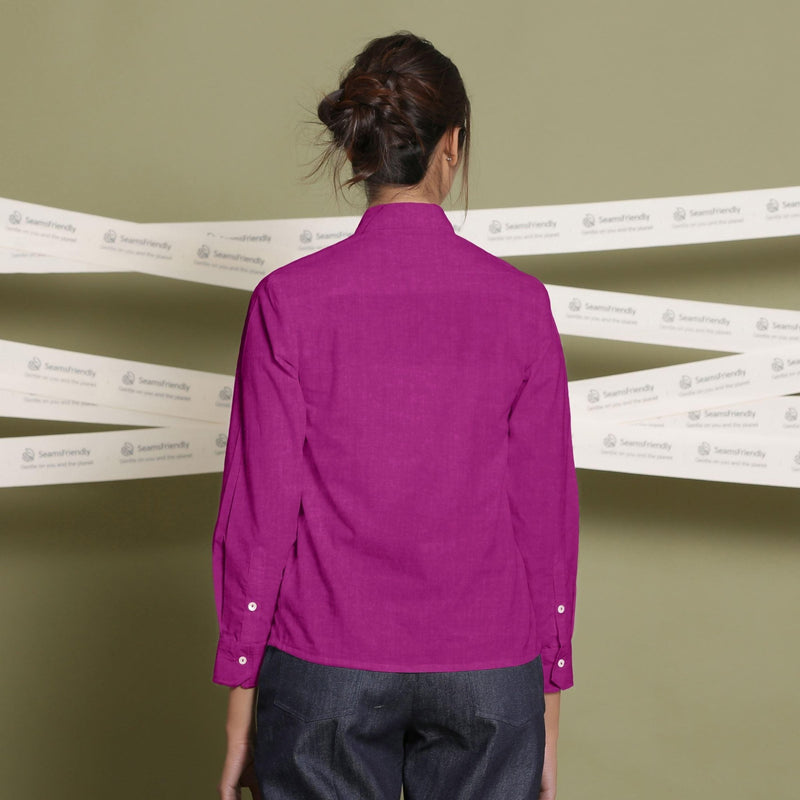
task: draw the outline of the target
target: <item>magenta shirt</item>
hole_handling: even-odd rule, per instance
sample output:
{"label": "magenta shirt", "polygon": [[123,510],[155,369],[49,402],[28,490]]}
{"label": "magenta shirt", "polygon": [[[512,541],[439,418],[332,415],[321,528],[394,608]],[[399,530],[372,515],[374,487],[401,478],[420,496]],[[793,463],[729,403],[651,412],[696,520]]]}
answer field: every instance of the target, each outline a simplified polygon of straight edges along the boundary
{"label": "magenta shirt", "polygon": [[440,206],[421,202],[370,206],[352,236],[273,271],[254,289],[246,317],[237,367],[219,510],[213,541],[214,580],[220,632],[213,679],[223,685],[253,687],[266,643],[304,659],[326,665],[399,672],[470,670],[518,665],[542,655],[546,692],[570,688],[578,539],[578,504],[564,358],[545,288],[537,279],[459,237]]}

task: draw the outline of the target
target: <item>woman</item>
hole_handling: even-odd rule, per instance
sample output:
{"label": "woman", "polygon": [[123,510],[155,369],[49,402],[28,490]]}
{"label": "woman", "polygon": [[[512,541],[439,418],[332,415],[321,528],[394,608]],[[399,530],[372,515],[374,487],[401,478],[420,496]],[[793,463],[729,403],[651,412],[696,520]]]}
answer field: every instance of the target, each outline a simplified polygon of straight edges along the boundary
{"label": "woman", "polygon": [[[219,789],[223,800],[237,797],[240,782],[267,800],[331,798],[397,800],[403,787],[406,800],[517,800],[554,796],[560,691],[572,685],[571,641],[574,615],[578,514],[564,358],[543,284],[456,235],[441,206],[461,165],[466,179],[470,134],[470,105],[457,67],[425,40],[403,33],[372,41],[317,111],[332,137],[322,161],[345,157],[369,204],[353,236],[275,270],[253,291],[241,341],[214,549],[215,587],[221,629],[213,680],[230,688],[227,753]],[[258,787],[247,776],[256,685],[255,767]]]}

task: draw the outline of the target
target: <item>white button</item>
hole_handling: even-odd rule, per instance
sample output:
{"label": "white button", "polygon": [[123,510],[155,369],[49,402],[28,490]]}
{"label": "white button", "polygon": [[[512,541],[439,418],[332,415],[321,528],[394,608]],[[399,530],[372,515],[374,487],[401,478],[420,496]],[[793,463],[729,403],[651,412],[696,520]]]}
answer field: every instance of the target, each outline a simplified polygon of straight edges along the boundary
{"label": "white button", "polygon": [[244,656],[240,656],[238,660],[239,664],[241,665],[245,665],[247,662],[247,658]]}
{"label": "white button", "polygon": [[557,666],[561,668],[563,668],[565,665],[565,660],[563,659],[559,659],[557,662]]}
{"label": "white button", "polygon": [[565,606],[562,604],[557,607],[557,611],[559,614],[563,614],[565,611]]}
{"label": "white button", "polygon": [[252,611],[251,612],[256,610],[257,608],[257,603],[251,601],[248,605],[248,610]]}

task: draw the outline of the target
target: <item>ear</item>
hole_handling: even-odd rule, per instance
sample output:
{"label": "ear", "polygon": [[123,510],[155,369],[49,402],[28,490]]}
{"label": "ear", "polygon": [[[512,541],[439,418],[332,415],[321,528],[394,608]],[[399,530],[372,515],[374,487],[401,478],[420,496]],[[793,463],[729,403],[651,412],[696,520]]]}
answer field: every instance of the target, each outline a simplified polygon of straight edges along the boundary
{"label": "ear", "polygon": [[444,152],[448,166],[453,167],[457,165],[459,158],[459,137],[460,127],[455,127],[445,132],[444,137]]}

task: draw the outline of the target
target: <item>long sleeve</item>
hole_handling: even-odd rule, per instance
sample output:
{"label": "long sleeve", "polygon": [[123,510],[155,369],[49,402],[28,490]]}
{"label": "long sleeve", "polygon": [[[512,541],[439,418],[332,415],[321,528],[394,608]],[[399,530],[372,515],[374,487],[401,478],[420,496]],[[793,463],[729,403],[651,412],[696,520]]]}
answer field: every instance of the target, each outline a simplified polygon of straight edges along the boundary
{"label": "long sleeve", "polygon": [[531,593],[543,663],[545,692],[553,692],[573,686],[571,641],[574,627],[579,519],[577,485],[573,456],[566,370],[560,339],[547,300],[538,316],[538,334],[534,338],[539,354],[532,359],[528,374],[512,406],[509,418],[509,500],[515,534],[524,562]]}
{"label": "long sleeve", "polygon": [[274,614],[277,596],[285,566],[295,540],[301,495],[302,457],[307,412],[298,378],[297,339],[288,329],[286,311],[278,303],[268,275],[253,292],[245,319],[236,371],[218,517],[213,535],[213,568],[215,596],[220,631],[213,676],[214,682],[231,686],[254,687]]}

